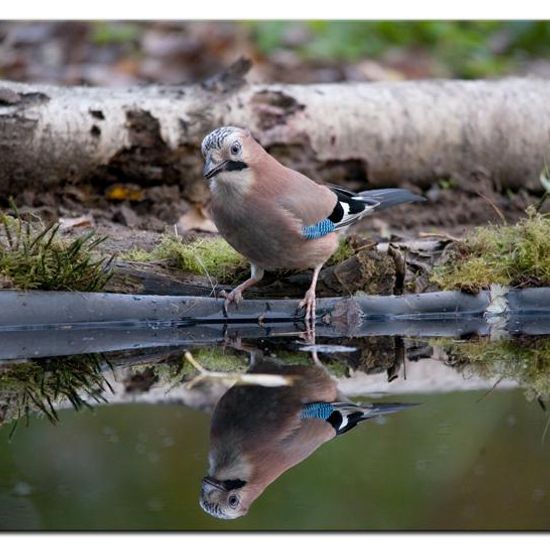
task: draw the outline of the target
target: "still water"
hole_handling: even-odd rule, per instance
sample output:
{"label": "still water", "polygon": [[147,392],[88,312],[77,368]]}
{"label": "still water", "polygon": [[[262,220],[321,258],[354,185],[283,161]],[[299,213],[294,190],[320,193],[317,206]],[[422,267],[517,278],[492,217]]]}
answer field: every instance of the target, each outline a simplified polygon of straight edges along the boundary
{"label": "still water", "polygon": [[[181,348],[154,349],[4,363],[0,370],[0,530],[423,530],[550,529],[550,438],[546,397],[550,339],[487,342],[481,338],[465,342],[441,339],[422,341],[395,337],[347,339],[318,348],[318,358],[297,346],[294,336],[272,342],[250,341],[229,347],[191,349],[192,356],[207,369],[234,373],[252,360],[252,371],[293,377],[290,386],[238,385],[208,380],[190,387],[188,381],[196,374],[185,359]],[[344,402],[380,405],[362,410],[316,406],[304,412],[304,404]],[[230,516],[247,510],[238,519],[218,519],[222,508]],[[354,426],[359,414],[369,418]]]}

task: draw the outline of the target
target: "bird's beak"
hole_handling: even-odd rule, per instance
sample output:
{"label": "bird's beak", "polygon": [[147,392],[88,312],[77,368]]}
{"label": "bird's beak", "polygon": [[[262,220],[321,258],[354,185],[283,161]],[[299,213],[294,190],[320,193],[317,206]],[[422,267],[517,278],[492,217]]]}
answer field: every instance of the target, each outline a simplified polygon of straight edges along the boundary
{"label": "bird's beak", "polygon": [[222,483],[222,482],[216,479],[209,476],[205,476],[202,480],[203,487],[204,485],[205,484],[210,486],[221,490],[225,490],[225,488]]}
{"label": "bird's beak", "polygon": [[205,162],[203,169],[203,175],[206,179],[210,179],[223,170],[225,165],[228,162],[226,161],[221,162],[217,165],[214,163],[211,157],[208,157]]}

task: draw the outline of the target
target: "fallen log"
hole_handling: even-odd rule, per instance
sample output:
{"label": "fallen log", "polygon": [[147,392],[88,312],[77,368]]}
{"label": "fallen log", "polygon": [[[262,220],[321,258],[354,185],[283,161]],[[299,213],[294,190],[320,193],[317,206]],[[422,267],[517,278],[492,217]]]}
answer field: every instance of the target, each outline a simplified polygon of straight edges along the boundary
{"label": "fallen log", "polygon": [[[305,331],[302,314],[297,309],[297,300],[247,300],[227,313],[222,310],[223,300],[214,298],[171,296],[139,296],[98,293],[1,291],[0,296],[0,359],[11,359],[158,347],[207,345],[223,342],[228,338],[276,338],[291,334],[296,336]],[[325,338],[396,335],[421,337],[442,336],[458,337],[475,334],[524,334],[537,335],[550,333],[550,289],[496,289],[472,295],[456,291],[397,296],[362,296],[351,298],[327,298],[318,300],[317,336]]]}
{"label": "fallen log", "polygon": [[408,181],[425,187],[438,179],[452,179],[459,182],[489,178],[501,187],[540,189],[539,176],[548,155],[547,141],[550,134],[550,81],[531,79],[507,79],[491,81],[425,81],[299,85],[248,85],[243,78],[248,66],[244,61],[207,83],[185,86],[154,86],[125,89],[78,87],[71,88],[0,81],[0,193],[13,195],[27,188],[48,189],[65,182],[77,183],[90,182],[103,186],[116,182],[147,184],[177,184],[186,198],[199,204],[208,200],[208,190],[201,176],[200,143],[205,134],[220,125],[246,126],[275,157],[319,180],[359,187],[397,184]]}

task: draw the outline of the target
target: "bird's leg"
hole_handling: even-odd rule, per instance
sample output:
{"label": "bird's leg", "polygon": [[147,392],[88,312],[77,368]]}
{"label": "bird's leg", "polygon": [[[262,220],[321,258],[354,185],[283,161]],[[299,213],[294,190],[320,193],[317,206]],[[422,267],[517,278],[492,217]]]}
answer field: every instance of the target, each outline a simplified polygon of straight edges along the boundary
{"label": "bird's leg", "polygon": [[300,302],[299,307],[301,308],[305,308],[305,318],[306,324],[308,324],[315,320],[316,314],[316,286],[319,274],[323,265],[322,263],[314,268],[311,284],[305,295],[304,299]]}
{"label": "bird's leg", "polygon": [[254,285],[262,279],[265,271],[254,264],[251,264],[251,277],[245,281],[227,294],[224,290],[219,294],[225,298],[224,308],[227,312],[227,307],[232,303],[239,304],[243,299],[242,293],[248,288]]}

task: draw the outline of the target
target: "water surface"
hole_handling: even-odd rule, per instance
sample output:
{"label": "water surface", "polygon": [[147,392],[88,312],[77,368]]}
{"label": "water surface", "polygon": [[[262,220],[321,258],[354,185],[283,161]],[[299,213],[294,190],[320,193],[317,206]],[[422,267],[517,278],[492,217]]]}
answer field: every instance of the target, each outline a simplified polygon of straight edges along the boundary
{"label": "water surface", "polygon": [[[353,402],[421,403],[415,407],[370,420],[323,444],[267,486],[243,518],[225,521],[206,514],[198,504],[202,478],[207,473],[210,425],[216,402],[227,388],[206,384],[187,391],[184,386],[193,373],[182,357],[183,349],[149,350],[144,364],[143,353],[93,356],[105,384],[96,392],[107,401],[77,410],[62,394],[50,399],[59,419],[49,418],[27,399],[29,411],[14,409],[18,391],[39,391],[1,377],[4,422],[0,428],[0,529],[5,530],[135,530],[420,530],[549,529],[550,525],[550,436],[545,436],[548,420],[544,398],[535,393],[544,380],[528,385],[512,368],[523,360],[522,372],[545,359],[546,339],[521,342],[509,365],[493,344],[476,361],[484,364],[476,370],[466,364],[480,341],[465,342],[468,352],[457,358],[456,341],[370,337],[329,343],[347,346],[338,353],[319,353],[320,360]],[[272,342],[246,342],[283,365],[301,363],[303,367],[319,368],[292,336]],[[229,348],[191,350],[209,369],[218,364],[227,371],[247,362],[250,353]],[[92,400],[74,380],[76,394],[92,404]],[[89,372],[80,375],[85,382],[98,382]],[[254,414],[249,405],[243,400],[243,415]],[[42,359],[42,368],[53,369],[51,361]],[[278,388],[281,397],[290,389]],[[486,372],[494,360],[494,372]]]}

